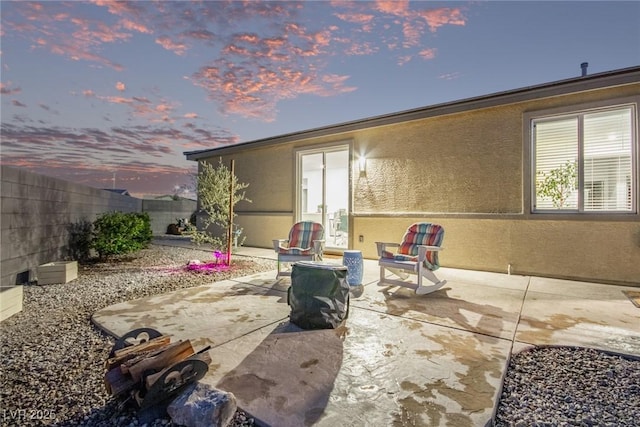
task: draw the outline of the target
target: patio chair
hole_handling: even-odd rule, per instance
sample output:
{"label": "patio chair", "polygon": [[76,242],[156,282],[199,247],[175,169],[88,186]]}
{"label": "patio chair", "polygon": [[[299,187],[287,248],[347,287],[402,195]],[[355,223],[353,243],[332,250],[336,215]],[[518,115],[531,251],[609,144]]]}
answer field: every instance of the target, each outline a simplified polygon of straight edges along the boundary
{"label": "patio chair", "polygon": [[282,276],[291,276],[291,270],[282,270],[281,263],[291,263],[299,261],[311,261],[322,260],[324,245],[324,229],[322,224],[310,221],[304,221],[294,224],[289,233],[289,239],[274,239],[273,242],[274,249],[277,254],[277,280]]}
{"label": "patio chair", "polygon": [[[380,285],[387,284],[412,288],[419,295],[424,295],[435,291],[441,288],[446,284],[446,280],[439,280],[433,271],[439,269],[438,252],[442,249],[441,245],[444,237],[444,230],[440,225],[424,222],[420,222],[410,226],[405,233],[401,244],[395,243],[376,242],[379,259],[380,273]],[[417,283],[404,281],[410,276],[406,273],[417,274]],[[396,275],[402,280],[386,278],[385,269]],[[423,277],[434,283],[428,286],[423,286]],[[398,248],[395,252],[388,250],[388,248]]]}

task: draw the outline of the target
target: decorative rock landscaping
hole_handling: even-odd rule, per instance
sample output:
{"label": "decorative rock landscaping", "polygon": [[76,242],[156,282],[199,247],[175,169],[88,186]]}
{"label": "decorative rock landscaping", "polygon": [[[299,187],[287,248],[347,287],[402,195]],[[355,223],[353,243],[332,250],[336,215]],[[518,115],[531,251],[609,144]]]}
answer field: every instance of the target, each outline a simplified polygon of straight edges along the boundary
{"label": "decorative rock landscaping", "polygon": [[[78,278],[69,283],[43,286],[35,285],[24,286],[23,310],[0,323],[2,344],[0,354],[3,364],[0,374],[0,426],[36,426],[45,425],[68,426],[139,426],[136,409],[128,405],[119,408],[121,401],[110,397],[104,386],[104,364],[115,341],[92,325],[91,315],[100,309],[116,303],[184,288],[204,285],[215,281],[274,269],[274,261],[236,256],[230,269],[213,272],[196,272],[187,270],[186,261],[192,259],[204,259],[212,256],[210,251],[153,245],[133,256],[113,263],[102,263],[78,267]],[[230,425],[235,426],[253,425],[253,420],[241,411],[237,411]],[[169,417],[155,421],[148,427],[173,425]]]}

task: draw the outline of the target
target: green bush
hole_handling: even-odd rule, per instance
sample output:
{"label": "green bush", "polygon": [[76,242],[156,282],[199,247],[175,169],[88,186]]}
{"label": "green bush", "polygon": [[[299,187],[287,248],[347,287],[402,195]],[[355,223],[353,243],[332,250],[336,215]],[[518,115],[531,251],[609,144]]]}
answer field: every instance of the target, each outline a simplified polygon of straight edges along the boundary
{"label": "green bush", "polygon": [[152,234],[149,213],[130,213],[112,212],[103,214],[93,223],[93,239],[92,246],[96,251],[100,258],[116,255],[122,255],[137,251],[146,247],[152,238]]}
{"label": "green bush", "polygon": [[93,224],[89,221],[85,219],[81,219],[74,223],[70,223],[67,227],[69,234],[69,253],[70,259],[76,260],[82,263],[88,261],[90,258],[90,252],[92,241],[92,234]]}

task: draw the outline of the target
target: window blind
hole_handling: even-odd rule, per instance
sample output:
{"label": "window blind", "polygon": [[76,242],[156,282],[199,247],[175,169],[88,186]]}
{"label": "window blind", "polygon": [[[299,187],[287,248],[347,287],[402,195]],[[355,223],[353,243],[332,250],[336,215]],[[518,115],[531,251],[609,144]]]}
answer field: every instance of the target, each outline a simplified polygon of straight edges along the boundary
{"label": "window blind", "polygon": [[535,163],[536,167],[535,186],[535,208],[540,210],[553,209],[577,209],[578,205],[577,188],[578,136],[578,121],[576,117],[541,121],[535,124]]}
{"label": "window blind", "polygon": [[631,105],[612,109],[537,119],[533,120],[534,178],[533,199],[534,211],[552,211],[565,210],[574,211],[629,212],[634,209],[632,197],[635,192],[636,180],[633,171],[634,140],[633,123],[634,109]]}
{"label": "window blind", "polygon": [[629,109],[624,109],[590,114],[585,114],[584,119],[584,209],[588,211],[631,211],[631,206],[630,192],[628,187],[632,173],[631,130],[631,113]]}

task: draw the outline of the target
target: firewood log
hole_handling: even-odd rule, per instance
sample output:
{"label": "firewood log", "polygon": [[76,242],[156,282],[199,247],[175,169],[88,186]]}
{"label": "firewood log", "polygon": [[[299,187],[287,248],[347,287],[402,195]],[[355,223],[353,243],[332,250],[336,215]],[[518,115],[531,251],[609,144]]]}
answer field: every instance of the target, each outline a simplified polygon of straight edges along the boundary
{"label": "firewood log", "polygon": [[[142,374],[150,370],[154,370],[159,371],[171,365],[189,357],[194,354],[194,350],[189,340],[171,344],[166,347],[162,348],[158,354],[145,358],[132,365],[128,366],[128,372],[136,383],[140,381]],[[121,367],[125,365],[124,363]]]}
{"label": "firewood log", "polygon": [[141,353],[147,352],[166,346],[170,343],[170,336],[164,335],[150,340],[146,342],[131,346],[126,347],[115,351],[114,357],[108,359],[106,363],[106,369],[110,370],[126,361],[134,358]]}
{"label": "firewood log", "polygon": [[112,395],[116,396],[124,393],[135,388],[139,384],[131,378],[131,376],[122,374],[121,370],[117,367],[108,371],[105,375],[104,381],[107,392]]}

